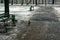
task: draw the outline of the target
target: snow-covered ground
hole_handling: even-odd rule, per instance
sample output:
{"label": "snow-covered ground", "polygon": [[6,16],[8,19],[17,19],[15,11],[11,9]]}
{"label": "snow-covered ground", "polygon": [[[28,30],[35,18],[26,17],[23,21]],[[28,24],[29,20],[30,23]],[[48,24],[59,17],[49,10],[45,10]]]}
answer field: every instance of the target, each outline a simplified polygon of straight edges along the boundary
{"label": "snow-covered ground", "polygon": [[60,7],[52,7],[56,10],[57,14],[56,12],[57,17],[60,17]]}
{"label": "snow-covered ground", "polygon": [[54,8],[60,15],[60,7],[54,7]]}
{"label": "snow-covered ground", "polygon": [[[29,11],[30,6],[12,6],[8,7],[10,8],[10,14],[15,14],[17,19],[17,20],[21,21],[19,20],[29,20],[29,18],[35,13],[33,12],[39,8],[40,7],[34,7],[34,11]],[[13,36],[12,34],[10,35],[5,36],[7,35],[0,35],[0,40],[14,40],[14,38],[16,35],[16,33],[13,33]],[[0,14],[4,13],[4,6],[0,6]],[[20,24],[19,26],[21,26]],[[16,30],[15,29],[15,31],[16,31]],[[14,34],[15,34],[15,35],[14,36]]]}
{"label": "snow-covered ground", "polygon": [[[40,7],[36,7],[35,5],[34,10],[34,11],[29,11],[29,7],[31,6],[10,6],[10,14],[15,14],[20,21],[20,19],[25,20],[29,20],[29,19],[33,14],[34,16],[35,9],[36,10]],[[6,39],[9,40],[13,40],[16,34],[14,35],[6,36],[2,35],[2,37],[0,34],[0,40],[6,40]],[[58,13],[55,14],[60,14],[60,9],[58,7],[54,7],[54,8]],[[0,13],[3,13],[4,9],[4,7],[2,6],[0,6]],[[20,26],[22,25],[18,25]],[[20,28],[21,28],[22,27],[20,27]],[[16,31],[16,30],[15,29],[15,31]],[[43,29],[43,31],[44,31],[44,30]],[[19,34],[20,34],[20,33],[19,32]],[[10,36],[11,36],[11,37],[10,38]],[[9,39],[7,39],[7,38],[8,38]]]}
{"label": "snow-covered ground", "polygon": [[[9,7],[10,11],[10,12],[21,11],[28,11],[30,7],[31,6],[11,6]],[[4,11],[4,6],[0,6],[0,11],[4,12],[2,11]],[[34,7],[34,9],[38,9],[38,7]]]}
{"label": "snow-covered ground", "polygon": [[[27,20],[35,13],[32,13],[40,7],[34,6],[34,11],[29,11],[30,7],[31,6],[9,6],[10,12],[10,14],[16,14],[14,15],[19,16],[17,17],[16,18],[20,17],[19,18],[22,20],[26,19]],[[0,14],[4,13],[4,6],[0,6]]]}

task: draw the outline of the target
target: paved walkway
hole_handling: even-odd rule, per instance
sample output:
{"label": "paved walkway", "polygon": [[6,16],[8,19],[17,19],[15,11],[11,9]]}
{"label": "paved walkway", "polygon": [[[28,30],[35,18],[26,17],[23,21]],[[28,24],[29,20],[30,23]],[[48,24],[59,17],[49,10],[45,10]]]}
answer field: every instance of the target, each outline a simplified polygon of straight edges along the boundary
{"label": "paved walkway", "polygon": [[30,19],[31,23],[29,27],[28,25],[28,27],[24,32],[24,34],[19,35],[21,36],[17,35],[18,36],[17,39],[20,40],[60,40],[60,22],[57,16],[56,15],[55,10],[51,7],[43,7],[41,6]]}

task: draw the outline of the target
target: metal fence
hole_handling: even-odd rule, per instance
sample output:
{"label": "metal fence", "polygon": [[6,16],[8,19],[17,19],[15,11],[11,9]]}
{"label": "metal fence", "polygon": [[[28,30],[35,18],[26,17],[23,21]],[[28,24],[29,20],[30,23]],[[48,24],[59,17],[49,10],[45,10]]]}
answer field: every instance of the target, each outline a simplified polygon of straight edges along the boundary
{"label": "metal fence", "polygon": [[[53,0],[9,0],[10,3],[17,4],[52,4],[52,2]],[[54,0],[54,5],[55,4],[60,4],[60,0]],[[0,0],[0,3],[4,3],[4,0]]]}

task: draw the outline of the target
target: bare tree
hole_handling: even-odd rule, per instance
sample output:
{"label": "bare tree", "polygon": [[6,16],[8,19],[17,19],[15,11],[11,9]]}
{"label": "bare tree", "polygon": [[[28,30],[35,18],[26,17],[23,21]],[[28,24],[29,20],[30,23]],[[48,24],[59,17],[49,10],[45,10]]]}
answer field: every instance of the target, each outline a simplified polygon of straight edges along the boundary
{"label": "bare tree", "polygon": [[9,0],[4,0],[5,8],[5,16],[8,17],[9,17]]}

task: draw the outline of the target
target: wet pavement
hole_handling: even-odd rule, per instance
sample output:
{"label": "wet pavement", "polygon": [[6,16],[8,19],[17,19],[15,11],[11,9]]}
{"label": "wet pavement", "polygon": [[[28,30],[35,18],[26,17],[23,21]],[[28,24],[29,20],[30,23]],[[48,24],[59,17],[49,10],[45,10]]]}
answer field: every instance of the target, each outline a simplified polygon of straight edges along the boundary
{"label": "wet pavement", "polygon": [[25,26],[28,27],[24,30],[25,31],[21,33],[23,34],[19,34],[22,32],[18,33],[17,38],[17,40],[60,40],[60,21],[56,14],[56,12],[53,8],[53,7],[48,6],[44,7],[45,6],[40,6],[40,8],[33,13],[35,13],[30,19],[30,25],[29,26]]}

